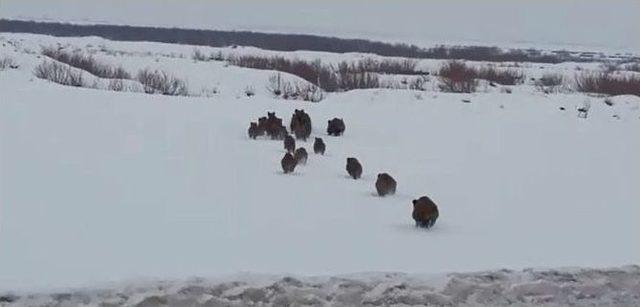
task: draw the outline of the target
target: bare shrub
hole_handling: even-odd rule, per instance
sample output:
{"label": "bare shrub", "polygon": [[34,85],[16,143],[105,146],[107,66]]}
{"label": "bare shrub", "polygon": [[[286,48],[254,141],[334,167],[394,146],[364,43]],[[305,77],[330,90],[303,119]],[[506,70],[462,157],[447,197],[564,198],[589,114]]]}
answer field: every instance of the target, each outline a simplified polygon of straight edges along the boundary
{"label": "bare shrub", "polygon": [[295,86],[288,82],[283,82],[282,85],[282,96],[280,96],[284,99],[291,99],[296,100],[299,96],[296,86]]}
{"label": "bare shrub", "polygon": [[219,89],[215,86],[211,87],[206,87],[202,88],[200,92],[200,96],[205,97],[212,97],[218,94],[219,93]]}
{"label": "bare shrub", "polygon": [[122,79],[113,79],[109,81],[108,89],[112,91],[124,91],[126,88],[124,83]]}
{"label": "bare shrub", "polygon": [[342,62],[338,64],[337,73],[338,71],[338,87],[342,90],[347,90],[369,88],[376,88],[380,87],[380,83],[377,74],[371,73],[370,70],[374,70],[378,67],[379,63],[371,58],[363,60],[356,63],[352,63]]}
{"label": "bare shrub", "polygon": [[298,82],[292,83],[282,79],[280,73],[276,73],[269,77],[269,83],[267,86],[267,90],[277,97],[287,100],[301,100],[315,102],[321,101],[324,97],[322,89],[312,84]]}
{"label": "bare shrub", "polygon": [[69,52],[58,48],[50,47],[46,47],[42,49],[42,54],[55,60],[86,71],[94,75],[102,78],[117,79],[131,79],[131,75],[122,67],[113,67],[107,64],[101,63],[96,60],[90,55],[84,55],[81,51]]}
{"label": "bare shrub", "polygon": [[192,59],[196,61],[206,61],[208,60],[204,53],[201,52],[200,49],[194,48],[192,55]]}
{"label": "bare shrub", "polygon": [[6,57],[2,57],[4,58],[0,58],[0,70],[5,70],[9,68],[12,69],[16,69],[19,67],[17,63],[12,59],[14,58]]}
{"label": "bare shrub", "polygon": [[553,92],[557,92],[560,87],[562,86],[564,77],[560,74],[550,73],[545,74],[539,79],[535,81],[535,86],[541,91],[548,94]]}
{"label": "bare shrub", "polygon": [[640,72],[640,62],[636,62],[632,63],[629,63],[625,65],[624,64],[624,69],[628,71]]}
{"label": "bare shrub", "polygon": [[386,59],[386,60],[381,61],[377,72],[391,74],[419,74],[422,73],[416,70],[417,65],[417,61],[413,59],[409,59],[395,60]]}
{"label": "bare shrub", "polygon": [[225,59],[221,51],[218,51],[214,56],[213,52],[210,57],[212,60],[217,61],[224,61]]}
{"label": "bare shrub", "polygon": [[34,69],[34,75],[39,78],[48,80],[59,84],[71,86],[79,87],[83,86],[83,80],[82,71],[75,71],[69,66],[59,63],[53,61],[49,62],[45,61],[40,64]]}
{"label": "bare shrub", "polygon": [[337,90],[337,78],[330,68],[321,64],[320,59],[313,62],[308,62],[301,60],[289,60],[282,57],[265,57],[245,55],[246,56],[235,56],[229,57],[228,61],[232,65],[257,69],[272,70],[280,71],[290,73],[296,75],[309,82],[317,85],[328,91],[333,91]]}
{"label": "bare shrub", "polygon": [[547,73],[549,74],[544,74],[541,78],[536,81],[536,85],[545,86],[558,86],[562,85],[563,81],[563,76],[560,74]]}
{"label": "bare shrub", "polygon": [[322,89],[312,84],[306,83],[304,84],[296,84],[295,89],[296,87],[297,96],[301,99],[305,101],[313,102],[317,102],[321,101],[324,97]]}
{"label": "bare shrub", "polygon": [[176,96],[188,96],[188,91],[186,83],[182,80],[163,71],[159,70],[154,71],[147,69],[142,69],[137,74],[136,79],[143,85],[145,93],[152,94],[158,94]]}
{"label": "bare shrub", "polygon": [[403,88],[397,80],[389,79],[384,79],[379,82],[380,84],[380,88],[392,89],[396,89]]}
{"label": "bare shrub", "polygon": [[441,82],[439,86],[441,90],[445,92],[464,93],[468,93],[475,92],[477,84],[475,77],[475,70],[467,67],[463,62],[455,61],[449,61],[437,71]]}
{"label": "bare shrub", "polygon": [[269,83],[267,86],[267,90],[273,94],[274,96],[278,96],[282,95],[283,91],[283,83],[281,79],[281,74],[277,73],[272,75],[269,78]]}
{"label": "bare shrub", "polygon": [[521,71],[511,69],[501,70],[496,69],[490,66],[491,67],[486,67],[475,70],[475,77],[479,79],[483,79],[503,85],[516,85],[522,83],[524,79],[524,75]]}
{"label": "bare shrub", "polygon": [[105,74],[111,76],[107,78],[120,79],[131,79],[131,75],[122,67],[115,67],[117,68],[112,68],[111,73],[107,73]]}
{"label": "bare shrub", "polygon": [[[379,88],[380,84],[377,73],[394,74],[420,74],[416,71],[417,61],[410,59],[395,60],[387,59],[380,61],[369,58],[354,63],[342,62],[335,67],[331,65],[325,65],[319,60],[309,62],[302,60],[294,59],[290,60],[283,57],[265,57],[246,55],[242,56],[232,56],[227,59],[231,65],[258,69],[273,70],[290,73],[296,75],[327,92],[367,88]],[[283,83],[277,80],[278,76],[271,76],[267,89],[277,96],[285,93],[294,95],[297,91],[288,89],[285,91]]]}
{"label": "bare shrub", "polygon": [[416,70],[417,61],[413,59],[403,59],[399,60],[391,59],[384,59],[379,61],[372,58],[366,58],[357,62],[351,63],[344,61],[338,64],[338,71],[343,74],[346,73],[352,73],[373,72],[385,74],[400,74],[413,75],[423,73]]}
{"label": "bare shrub", "polygon": [[380,83],[377,75],[377,73],[364,72],[345,73],[341,73],[339,79],[339,85],[340,89],[347,90],[359,89],[378,88],[380,87]]}
{"label": "bare shrub", "polygon": [[295,59],[289,60],[282,57],[264,57],[247,55],[245,56],[233,56],[228,59],[229,63],[236,66],[267,70],[273,70],[290,73],[296,75],[309,82],[318,86],[327,91],[334,91],[338,90],[338,77],[332,70],[330,66],[322,65],[320,60],[309,62]]}
{"label": "bare shrub", "polygon": [[423,75],[413,79],[412,80],[408,82],[409,89],[414,90],[418,90],[422,91],[426,90],[425,86],[428,81],[429,81],[428,77]]}
{"label": "bare shrub", "polygon": [[601,64],[600,65],[601,69],[606,72],[609,73],[611,73],[616,71],[620,68],[619,67],[616,63],[612,62],[605,62]]}
{"label": "bare shrub", "polygon": [[245,88],[244,92],[247,97],[251,97],[255,95],[255,91],[254,87],[250,86],[249,86],[245,87]]}
{"label": "bare shrub", "polygon": [[608,73],[601,72],[603,73],[583,73],[575,76],[576,85],[576,89],[581,92],[596,93],[612,95],[623,95],[627,94],[640,96],[640,77],[636,76],[618,76]]}

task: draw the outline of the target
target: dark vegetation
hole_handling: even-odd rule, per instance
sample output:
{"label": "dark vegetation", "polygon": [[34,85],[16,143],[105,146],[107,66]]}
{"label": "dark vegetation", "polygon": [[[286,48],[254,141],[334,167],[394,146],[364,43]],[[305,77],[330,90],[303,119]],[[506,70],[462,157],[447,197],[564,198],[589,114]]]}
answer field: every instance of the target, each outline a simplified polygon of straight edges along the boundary
{"label": "dark vegetation", "polygon": [[616,74],[601,72],[603,73],[592,73],[594,74],[585,73],[576,76],[576,89],[581,92],[595,93],[611,95],[623,95],[627,94],[640,96],[640,77],[635,75],[614,75]]}
{"label": "dark vegetation", "polygon": [[[188,89],[185,82],[166,72],[159,70],[141,69],[133,78],[122,66],[116,67],[100,62],[90,55],[86,55],[79,51],[70,52],[60,48],[48,47],[42,48],[42,54],[56,61],[45,61],[36,67],[34,74],[39,78],[46,79],[59,84],[73,86],[84,86],[82,76],[83,70],[97,77],[109,79],[108,89],[114,91],[123,91],[129,89],[123,79],[139,81],[142,85],[145,93],[152,94],[157,94],[179,96],[184,96],[188,95]],[[80,70],[77,71],[71,68],[73,67]]]}
{"label": "dark vegetation", "polygon": [[375,73],[390,74],[417,75],[425,73],[416,69],[418,62],[414,59],[386,59],[378,60],[371,58],[366,58],[356,62],[341,62],[338,66],[338,70],[342,73],[377,72]]}
{"label": "dark vegetation", "polygon": [[470,93],[475,91],[477,84],[477,79],[482,79],[503,85],[516,85],[521,83],[525,80],[523,73],[517,70],[509,69],[497,69],[493,67],[488,67],[476,68],[467,66],[464,62],[458,61],[449,61],[441,67],[437,74],[441,79],[440,88],[444,92],[466,93]]}
{"label": "dark vegetation", "polygon": [[477,81],[475,78],[475,71],[467,66],[462,62],[455,61],[451,61],[442,66],[438,72],[441,81],[440,85],[440,89],[445,92],[462,93],[468,93],[475,92]]}
{"label": "dark vegetation", "polygon": [[385,56],[395,56],[413,58],[456,59],[499,62],[506,61],[550,63],[556,63],[568,61],[581,62],[590,62],[607,59],[603,54],[582,53],[559,50],[547,53],[532,49],[516,49],[504,50],[496,47],[474,46],[440,46],[432,48],[420,48],[414,45],[386,43],[361,39],[347,39],[310,35],[264,33],[244,31],[228,31],[146,27],[115,25],[84,25],[48,22],[41,22],[0,19],[0,32],[16,32],[44,34],[58,36],[98,36],[113,40],[130,41],[146,41],[170,43],[200,45],[218,47],[241,45],[279,51],[309,50],[341,53],[352,52],[361,52],[372,53]]}
{"label": "dark vegetation", "polygon": [[[415,75],[424,73],[416,70],[416,61],[408,59],[398,60],[385,59],[380,61],[370,58],[352,63],[342,62],[337,65],[323,64],[320,60],[308,61],[297,59],[289,59],[278,56],[271,57],[248,55],[232,56],[226,60],[232,65],[257,69],[281,71],[295,75],[328,92],[344,91],[355,89],[380,88],[378,74],[406,74]],[[315,88],[301,88],[299,84],[293,85],[281,79],[281,75],[277,74],[270,78],[268,90],[276,96],[280,96],[286,99],[295,99],[309,92],[313,94]]]}
{"label": "dark vegetation", "polygon": [[483,67],[479,69],[473,69],[476,78],[481,79],[487,80],[493,82],[503,85],[514,85],[521,84],[524,80],[524,75],[521,71],[512,69],[497,69],[493,67],[489,66],[490,67]]}
{"label": "dark vegetation", "polygon": [[324,65],[318,60],[311,62],[295,59],[287,59],[283,57],[268,57],[248,55],[232,56],[226,60],[232,65],[250,68],[268,70],[273,70],[290,73],[296,75],[309,82],[318,86],[324,90],[330,92],[338,90],[338,80],[330,66]]}

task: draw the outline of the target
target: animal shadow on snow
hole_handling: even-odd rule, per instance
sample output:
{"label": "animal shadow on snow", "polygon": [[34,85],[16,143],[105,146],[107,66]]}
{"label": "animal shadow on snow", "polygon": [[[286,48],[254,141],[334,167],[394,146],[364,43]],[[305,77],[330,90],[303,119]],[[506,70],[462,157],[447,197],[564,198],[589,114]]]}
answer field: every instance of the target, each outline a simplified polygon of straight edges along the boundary
{"label": "animal shadow on snow", "polygon": [[438,222],[432,227],[427,229],[427,228],[416,227],[414,222],[415,221],[411,220],[405,223],[393,223],[388,226],[392,228],[399,232],[404,233],[415,233],[421,235],[425,233],[433,233],[442,234],[451,233],[451,230],[444,224]]}
{"label": "animal shadow on snow", "polygon": [[345,174],[341,175],[338,175],[339,178],[342,178],[347,179],[352,181],[361,182],[371,182],[373,178],[367,175],[360,175],[362,176],[358,179],[357,180],[352,178],[349,174]]}
{"label": "animal shadow on snow", "polygon": [[[304,173],[302,173],[298,171],[297,170],[291,173],[286,173],[286,174],[281,170],[277,171],[274,171],[274,174],[278,175],[289,176],[299,177],[300,176],[304,176]],[[298,167],[300,166],[296,166],[296,170]]]}
{"label": "animal shadow on snow", "polygon": [[363,193],[367,196],[374,197],[378,199],[391,199],[405,201],[405,200],[410,204],[411,204],[412,196],[407,194],[396,192],[396,193],[384,196],[379,196],[374,186],[373,190]]}

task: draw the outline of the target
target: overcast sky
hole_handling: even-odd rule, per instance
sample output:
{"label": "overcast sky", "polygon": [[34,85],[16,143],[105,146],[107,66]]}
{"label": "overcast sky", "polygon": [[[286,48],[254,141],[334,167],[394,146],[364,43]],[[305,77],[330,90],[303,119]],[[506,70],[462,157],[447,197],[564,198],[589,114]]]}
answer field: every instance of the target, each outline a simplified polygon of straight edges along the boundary
{"label": "overcast sky", "polygon": [[346,37],[357,37],[431,45],[437,43],[473,43],[542,48],[549,46],[554,48],[628,51],[640,54],[640,0],[580,0],[482,1],[478,0],[456,1],[416,0],[374,1],[352,0],[332,1],[328,0],[302,1],[285,0],[263,1],[143,0],[121,1],[95,0],[0,0],[0,17],[91,23],[106,23],[234,30],[250,30],[276,32],[305,33]]}

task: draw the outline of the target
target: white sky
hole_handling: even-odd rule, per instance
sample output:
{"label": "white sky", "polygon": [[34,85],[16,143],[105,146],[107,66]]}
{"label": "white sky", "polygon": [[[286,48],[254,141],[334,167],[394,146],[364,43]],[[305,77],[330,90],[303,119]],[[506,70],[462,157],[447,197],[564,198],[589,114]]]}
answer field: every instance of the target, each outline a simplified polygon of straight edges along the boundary
{"label": "white sky", "polygon": [[305,33],[345,37],[365,38],[431,45],[435,43],[460,43],[493,44],[504,46],[604,50],[640,52],[640,0],[539,0],[435,1],[400,0],[392,1],[368,1],[360,0],[270,1],[138,0],[124,1],[92,0],[60,0],[56,1],[40,0],[0,0],[0,17],[91,23],[106,23],[234,30],[250,30],[274,32]]}

